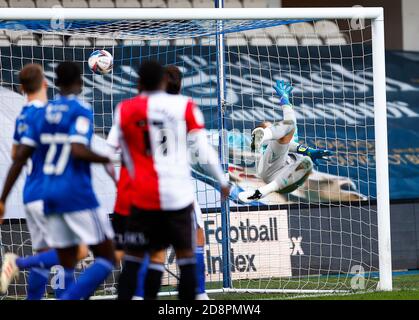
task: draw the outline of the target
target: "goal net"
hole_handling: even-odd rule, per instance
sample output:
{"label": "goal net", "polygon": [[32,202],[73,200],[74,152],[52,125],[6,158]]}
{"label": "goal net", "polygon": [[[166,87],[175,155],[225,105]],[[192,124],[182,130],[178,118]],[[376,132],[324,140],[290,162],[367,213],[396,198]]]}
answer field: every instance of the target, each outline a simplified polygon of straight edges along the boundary
{"label": "goal net", "polygon": [[[363,17],[360,10],[345,16],[344,9],[336,16],[310,18],[310,14],[272,19],[271,15],[257,19],[237,19],[230,9],[230,18],[210,19],[187,19],[186,14],[176,16],[180,11],[167,9],[168,14],[152,20],[114,19],[110,13],[108,19],[90,20],[65,19],[65,9],[59,9],[47,20],[0,19],[0,93],[2,137],[0,175],[3,180],[10,164],[9,155],[15,118],[19,112],[24,99],[19,93],[18,73],[24,64],[34,62],[41,64],[48,79],[50,99],[58,92],[54,84],[54,67],[63,60],[77,61],[82,68],[84,88],[80,98],[93,105],[95,126],[95,147],[100,149],[112,125],[114,107],[120,100],[136,95],[137,67],[142,60],[149,59],[179,66],[184,75],[182,93],[192,97],[203,111],[210,140],[219,151],[233,187],[228,203],[221,203],[216,183],[197,167],[192,167],[193,178],[196,183],[196,194],[205,219],[207,288],[211,292],[223,291],[274,292],[325,292],[376,289],[380,280],[382,289],[391,289],[391,266],[388,241],[388,198],[386,176],[387,146],[384,138],[376,136],[378,131],[386,137],[385,113],[384,68],[381,58],[381,29],[374,29],[375,13]],[[283,117],[273,86],[277,80],[285,80],[294,86],[291,99],[297,119],[298,142],[313,147],[329,149],[335,152],[330,162],[320,162],[302,186],[288,194],[273,193],[267,198],[246,205],[238,200],[239,191],[260,188],[264,183],[256,172],[255,165],[259,158],[250,149],[251,131],[263,121],[278,122]],[[22,255],[32,254],[30,237],[26,228],[21,199],[21,180],[8,203],[8,218],[1,227],[1,255],[9,251]],[[95,189],[103,206],[111,213],[116,190],[101,167],[93,167]],[[95,49],[107,49],[114,57],[113,71],[106,75],[93,75],[86,61]],[[176,288],[178,277],[173,251],[168,250],[163,290],[168,294]],[[18,281],[10,287],[6,298],[18,298],[26,295],[26,274],[22,273]],[[119,268],[95,294],[99,296],[115,295]],[[81,270],[89,264],[89,259],[78,266]],[[99,10],[99,15],[110,11]]]}

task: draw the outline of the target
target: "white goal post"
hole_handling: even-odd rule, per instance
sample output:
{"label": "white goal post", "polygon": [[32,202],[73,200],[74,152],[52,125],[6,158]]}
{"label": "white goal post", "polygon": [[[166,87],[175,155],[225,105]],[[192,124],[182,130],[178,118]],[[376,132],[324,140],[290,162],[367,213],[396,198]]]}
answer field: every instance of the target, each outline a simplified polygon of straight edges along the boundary
{"label": "white goal post", "polygon": [[[378,290],[392,290],[392,272],[391,249],[389,191],[387,127],[385,56],[383,8],[353,7],[351,8],[250,8],[172,9],[133,9],[111,8],[113,9],[86,8],[1,8],[0,13],[0,21],[17,20],[21,21],[28,20],[37,21],[59,19],[83,21],[145,21],[156,20],[175,21],[186,20],[219,21],[257,20],[308,20],[313,21],[323,19],[369,19],[371,23],[372,67],[373,79],[374,138],[376,154],[375,161],[377,231],[378,245],[379,277]],[[248,288],[238,288],[235,292],[287,292],[288,289]],[[288,292],[322,292],[321,288],[313,290],[293,287]],[[224,293],[235,289],[230,289],[228,283],[224,282]],[[222,29],[217,29],[217,33],[221,42],[223,42]],[[229,259],[230,252],[224,252],[223,256]],[[224,278],[229,272],[228,268],[224,268]],[[226,236],[225,229],[222,236]],[[221,78],[220,83],[226,80]],[[225,94],[221,89],[221,95]],[[225,246],[224,250],[230,246]]]}

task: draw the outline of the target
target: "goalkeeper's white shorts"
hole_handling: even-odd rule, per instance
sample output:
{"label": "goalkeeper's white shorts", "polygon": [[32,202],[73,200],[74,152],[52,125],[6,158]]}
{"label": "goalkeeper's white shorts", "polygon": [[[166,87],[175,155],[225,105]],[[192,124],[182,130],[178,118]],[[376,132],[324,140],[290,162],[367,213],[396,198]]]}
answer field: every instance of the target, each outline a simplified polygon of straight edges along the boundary
{"label": "goalkeeper's white shorts", "polygon": [[48,237],[47,225],[47,221],[43,210],[44,208],[42,199],[38,201],[35,201],[25,204],[26,221],[27,225],[31,238],[32,245],[32,249],[35,251],[48,248],[47,235]]}
{"label": "goalkeeper's white shorts", "polygon": [[100,208],[90,210],[84,210],[75,212],[60,214],[55,214],[47,215],[47,223],[49,236],[48,239],[49,246],[52,248],[65,248],[81,244],[90,245],[96,245],[108,239],[113,239],[114,234],[108,214]]}
{"label": "goalkeeper's white shorts", "polygon": [[269,183],[273,181],[278,174],[280,170],[286,166],[295,162],[295,160],[288,156],[289,144],[280,144],[276,141],[270,141],[267,146],[266,149],[260,159],[257,167],[257,171],[259,176],[265,183]]}

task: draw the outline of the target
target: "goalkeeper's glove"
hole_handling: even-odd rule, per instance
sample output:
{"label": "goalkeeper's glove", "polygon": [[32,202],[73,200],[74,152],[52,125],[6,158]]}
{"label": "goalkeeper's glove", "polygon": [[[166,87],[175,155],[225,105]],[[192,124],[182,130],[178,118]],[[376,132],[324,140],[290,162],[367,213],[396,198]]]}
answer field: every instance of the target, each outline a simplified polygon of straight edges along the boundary
{"label": "goalkeeper's glove", "polygon": [[289,83],[284,82],[286,81],[281,80],[277,80],[276,83],[273,87],[278,95],[280,99],[280,103],[279,101],[280,106],[288,105],[292,105],[291,104],[289,100],[290,99],[290,95],[293,89],[293,86]]}
{"label": "goalkeeper's glove", "polygon": [[304,145],[298,145],[297,149],[297,153],[300,154],[305,155],[310,157],[312,161],[315,165],[319,165],[318,159],[319,160],[331,161],[329,157],[333,155],[334,153],[333,151],[324,149],[316,149],[308,147]]}

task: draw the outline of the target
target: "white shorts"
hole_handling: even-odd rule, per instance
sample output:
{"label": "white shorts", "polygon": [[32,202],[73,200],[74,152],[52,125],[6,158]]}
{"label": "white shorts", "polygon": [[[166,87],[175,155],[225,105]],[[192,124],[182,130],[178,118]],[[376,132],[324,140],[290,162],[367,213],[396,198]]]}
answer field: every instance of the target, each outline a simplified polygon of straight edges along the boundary
{"label": "white shorts", "polygon": [[109,217],[104,211],[99,208],[98,209],[88,210],[84,210],[75,212],[60,214],[55,214],[47,215],[49,237],[48,238],[50,248],[65,248],[81,244],[90,245],[96,245],[108,239],[113,239],[114,234]]}
{"label": "white shorts", "polygon": [[195,222],[198,227],[203,229],[204,227],[204,223],[202,215],[202,213],[201,209],[197,200],[195,200],[194,203],[194,208]]}
{"label": "white shorts", "polygon": [[43,211],[43,200],[26,203],[24,207],[25,209],[27,226],[31,237],[32,245],[32,249],[35,251],[48,248],[47,235],[48,235],[47,228],[47,221]]}
{"label": "white shorts", "polygon": [[259,161],[257,168],[258,174],[262,180],[266,183],[270,183],[276,177],[278,173],[282,168],[288,164],[289,158],[288,154],[289,148],[289,144],[281,144],[276,141],[270,141],[267,146],[267,147]]}

